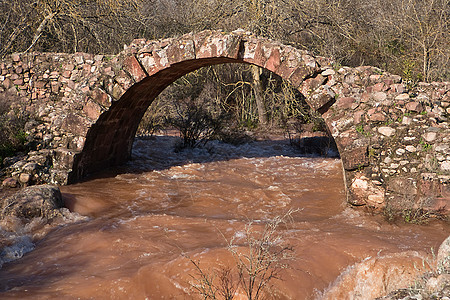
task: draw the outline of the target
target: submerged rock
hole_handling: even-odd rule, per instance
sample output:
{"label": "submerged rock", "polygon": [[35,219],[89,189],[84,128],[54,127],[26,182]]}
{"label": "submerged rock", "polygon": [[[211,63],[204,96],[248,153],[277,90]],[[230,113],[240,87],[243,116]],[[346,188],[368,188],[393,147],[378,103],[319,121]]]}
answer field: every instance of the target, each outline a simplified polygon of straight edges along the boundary
{"label": "submerged rock", "polygon": [[47,185],[39,185],[37,186],[30,186],[19,191],[15,194],[4,199],[0,199],[0,218],[3,218],[7,216],[12,216],[29,219],[39,217],[50,219],[59,215],[61,215],[59,209],[63,207],[64,203],[59,189],[57,186]]}

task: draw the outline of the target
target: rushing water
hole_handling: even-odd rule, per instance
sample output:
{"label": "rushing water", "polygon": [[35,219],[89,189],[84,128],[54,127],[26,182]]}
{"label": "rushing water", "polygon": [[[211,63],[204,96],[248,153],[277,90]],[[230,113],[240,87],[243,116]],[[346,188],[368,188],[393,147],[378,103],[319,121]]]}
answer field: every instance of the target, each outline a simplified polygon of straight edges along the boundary
{"label": "rushing water", "polygon": [[[380,216],[370,216],[348,207],[345,203],[341,161],[333,158],[301,157],[284,141],[264,141],[235,146],[212,142],[203,148],[174,153],[173,148],[175,137],[164,136],[154,139],[135,141],[133,160],[126,166],[103,174],[85,182],[61,188],[68,208],[75,213],[57,224],[46,225],[37,220],[16,232],[18,242],[3,250],[14,256],[0,268],[0,299],[200,299],[191,286],[198,277],[192,261],[199,262],[201,269],[210,274],[226,265],[235,266],[235,260],[226,245],[231,241],[245,252],[246,226],[252,221],[250,231],[255,234],[274,218],[294,209],[291,221],[276,230],[276,243],[293,246],[292,259],[287,261],[287,268],[280,270],[281,280],[271,280],[269,299],[369,299],[378,295],[373,287],[382,279],[385,290],[392,281],[385,283],[389,275],[399,281],[399,275],[418,271],[434,249],[445,239],[449,231],[448,224],[436,223],[424,226],[387,224]],[[15,255],[19,257],[35,248],[20,259],[13,261]],[[15,228],[14,221],[9,221],[8,228]]]}

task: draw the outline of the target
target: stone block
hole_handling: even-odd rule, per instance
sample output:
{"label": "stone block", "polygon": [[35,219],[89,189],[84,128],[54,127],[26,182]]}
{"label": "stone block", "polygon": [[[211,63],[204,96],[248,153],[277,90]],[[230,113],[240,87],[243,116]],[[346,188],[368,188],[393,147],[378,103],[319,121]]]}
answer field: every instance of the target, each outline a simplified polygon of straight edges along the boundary
{"label": "stone block", "polygon": [[423,111],[423,105],[418,102],[410,102],[405,105],[405,108],[410,111],[419,112]]}
{"label": "stone block", "polygon": [[340,151],[340,153],[343,164],[345,170],[355,170],[369,165],[369,160],[368,155],[367,146],[362,146],[364,147],[361,147],[349,150]]}
{"label": "stone block", "polygon": [[401,177],[396,177],[392,178],[388,181],[387,190],[391,192],[394,192],[401,195],[407,195],[411,196],[413,195],[417,195],[418,192],[417,187],[417,182],[413,178]]}
{"label": "stone block", "polygon": [[323,85],[314,91],[310,97],[306,99],[306,102],[315,110],[319,110],[323,107],[332,102],[335,100],[335,93],[327,86],[323,86]]}
{"label": "stone block", "polygon": [[196,58],[195,56],[195,52],[194,41],[191,39],[185,39],[181,40],[175,41],[167,47],[167,55],[169,64],[172,64],[187,60],[191,60]]}
{"label": "stone block", "polygon": [[135,56],[131,55],[124,60],[123,64],[124,70],[125,70],[132,76],[135,81],[135,82],[139,82],[146,77],[147,77],[147,74]]}

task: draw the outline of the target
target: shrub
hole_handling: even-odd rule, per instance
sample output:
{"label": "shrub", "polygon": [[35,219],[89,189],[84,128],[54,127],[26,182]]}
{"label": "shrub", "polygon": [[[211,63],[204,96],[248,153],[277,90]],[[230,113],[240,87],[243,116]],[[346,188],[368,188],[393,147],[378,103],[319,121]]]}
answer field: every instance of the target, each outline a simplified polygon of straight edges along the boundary
{"label": "shrub", "polygon": [[12,156],[16,153],[25,149],[25,144],[27,135],[24,130],[25,116],[20,111],[12,109],[12,103],[14,103],[15,97],[7,93],[2,93],[0,100],[0,167],[3,167],[3,161],[5,157]]}
{"label": "shrub", "polygon": [[280,279],[280,270],[288,267],[288,262],[294,258],[292,254],[293,248],[284,242],[284,235],[279,226],[287,225],[292,219],[292,214],[298,210],[289,210],[284,216],[278,216],[266,223],[263,230],[259,232],[255,230],[252,222],[248,223],[245,228],[245,235],[244,242],[238,245],[234,239],[227,241],[229,250],[234,259],[235,267],[226,266],[212,273],[204,271],[200,266],[200,262],[188,258],[195,267],[197,274],[190,276],[195,280],[191,283],[191,287],[196,291],[205,299],[222,299],[230,300],[234,298],[236,292],[239,288],[243,290],[249,300],[253,300],[262,299],[265,294],[269,292],[270,283],[276,279]]}
{"label": "shrub", "polygon": [[194,100],[190,99],[186,99],[174,103],[174,112],[168,116],[167,121],[168,125],[179,130],[181,136],[183,141],[179,148],[193,148],[202,144],[204,145],[210,140],[218,136],[221,131],[224,127],[226,122],[229,118],[229,115],[219,108],[215,106],[213,102],[203,98],[198,98]]}

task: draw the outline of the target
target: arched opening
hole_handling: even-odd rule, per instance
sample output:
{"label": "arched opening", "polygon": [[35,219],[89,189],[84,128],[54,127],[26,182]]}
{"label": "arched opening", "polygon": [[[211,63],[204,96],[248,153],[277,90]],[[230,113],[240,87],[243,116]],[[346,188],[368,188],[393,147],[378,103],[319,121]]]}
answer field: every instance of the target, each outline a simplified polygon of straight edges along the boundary
{"label": "arched opening", "polygon": [[[145,78],[128,89],[118,102],[113,102],[110,108],[99,117],[97,121],[89,130],[86,136],[86,141],[82,152],[75,157],[74,162],[73,169],[69,177],[69,183],[74,182],[82,178],[87,175],[106,168],[124,163],[130,158],[133,141],[141,120],[149,107],[163,90],[178,79],[187,74],[197,70],[203,67],[213,66],[223,64],[238,63],[248,65],[257,65],[240,60],[221,57],[182,61]],[[272,72],[281,80],[290,81],[282,77],[284,73],[278,74],[266,66],[265,68],[268,72]],[[301,95],[297,90],[297,95]]]}

